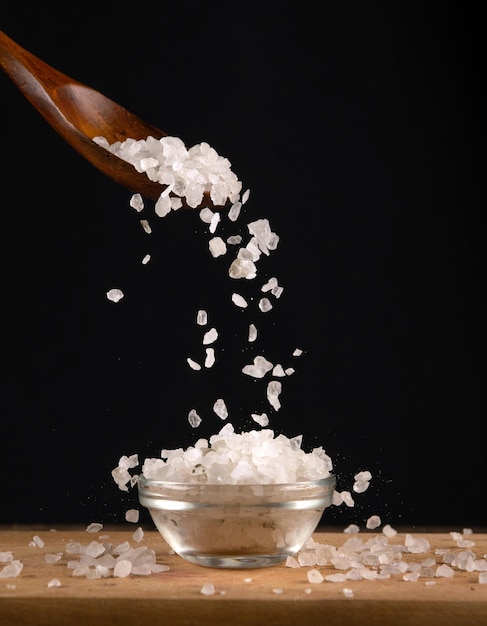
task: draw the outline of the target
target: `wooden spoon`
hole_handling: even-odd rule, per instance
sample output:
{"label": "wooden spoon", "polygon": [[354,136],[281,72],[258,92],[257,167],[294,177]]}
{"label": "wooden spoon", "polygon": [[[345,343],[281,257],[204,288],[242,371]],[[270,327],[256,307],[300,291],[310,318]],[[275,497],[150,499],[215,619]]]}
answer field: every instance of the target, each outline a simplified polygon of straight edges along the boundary
{"label": "wooden spoon", "polygon": [[[158,199],[165,186],[150,180],[144,172],[140,173],[130,164],[92,141],[95,136],[104,136],[110,144],[130,138],[138,140],[152,136],[158,139],[168,134],[146,122],[97,91],[63,74],[21,47],[0,30],[0,66],[31,103],[55,130],[77,151],[93,165],[113,180],[129,189],[133,193],[137,192],[154,201]],[[201,207],[213,207],[209,193],[205,193]]]}

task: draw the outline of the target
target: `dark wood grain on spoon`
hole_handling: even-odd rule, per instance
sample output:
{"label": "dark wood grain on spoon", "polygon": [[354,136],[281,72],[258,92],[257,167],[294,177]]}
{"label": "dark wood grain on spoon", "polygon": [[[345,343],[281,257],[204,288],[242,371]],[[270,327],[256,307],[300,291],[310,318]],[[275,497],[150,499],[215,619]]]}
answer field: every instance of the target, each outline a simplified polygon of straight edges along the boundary
{"label": "dark wood grain on spoon", "polygon": [[[168,134],[135,115],[99,92],[65,75],[23,48],[0,30],[0,66],[30,102],[55,130],[78,152],[103,173],[132,192],[140,192],[144,197],[156,201],[165,187],[149,180],[145,173],[139,173],[132,165],[101,147],[91,140],[96,136],[103,136],[111,143],[131,138],[138,140],[152,136],[158,139]],[[213,206],[207,192],[201,206]]]}

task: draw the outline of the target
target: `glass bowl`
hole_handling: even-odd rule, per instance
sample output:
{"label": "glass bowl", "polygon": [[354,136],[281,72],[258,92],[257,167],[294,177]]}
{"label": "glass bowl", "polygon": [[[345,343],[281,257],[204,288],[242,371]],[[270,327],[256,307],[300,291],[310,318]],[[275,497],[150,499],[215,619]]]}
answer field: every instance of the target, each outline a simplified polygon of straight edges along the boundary
{"label": "glass bowl", "polygon": [[336,482],[333,474],[324,479],[288,484],[235,484],[179,483],[148,479],[141,475],[138,480],[139,503],[148,509],[159,532],[172,549],[187,561],[204,566],[226,568],[253,568],[269,566],[283,562],[288,556],[296,554],[316,529],[326,508],[331,505]]}

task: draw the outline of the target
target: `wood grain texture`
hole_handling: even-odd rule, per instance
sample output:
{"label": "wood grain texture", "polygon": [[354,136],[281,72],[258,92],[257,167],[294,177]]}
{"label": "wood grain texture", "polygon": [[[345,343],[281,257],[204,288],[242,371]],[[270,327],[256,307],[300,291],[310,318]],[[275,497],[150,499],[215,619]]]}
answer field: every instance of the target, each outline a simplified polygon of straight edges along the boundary
{"label": "wood grain texture", "polygon": [[[456,571],[454,578],[435,578],[435,585],[426,585],[425,577],[416,582],[405,582],[400,575],[386,580],[309,583],[306,575],[309,568],[294,569],[281,565],[261,569],[225,570],[196,566],[169,552],[168,547],[156,531],[149,528],[140,544],[155,550],[158,562],[169,565],[169,571],[151,575],[89,580],[85,577],[73,577],[66,564],[70,557],[64,553],[67,542],[72,540],[87,544],[100,535],[88,534],[83,527],[51,529],[25,528],[0,528],[0,552],[9,551],[25,565],[17,578],[0,579],[0,626],[116,626],[142,624],[173,626],[197,624],[232,626],[265,624],[269,626],[304,625],[368,625],[486,626],[487,622],[487,586],[478,583],[478,572]],[[441,556],[433,554],[437,548],[459,549],[448,532],[417,532],[412,535],[426,537],[431,543],[431,553],[405,555],[405,560],[421,561],[431,555],[441,562]],[[108,541],[116,545],[127,540],[136,545],[132,538],[135,526],[121,526],[104,530],[99,534],[110,535]],[[340,532],[318,532],[314,539],[339,547],[348,537]],[[487,533],[472,535],[475,542],[474,552],[481,558],[487,553]],[[45,553],[62,553],[63,557],[59,564],[45,564]],[[200,591],[206,582],[214,583],[215,595],[205,596]],[[35,535],[39,535],[46,544],[41,548],[29,545]],[[338,571],[331,566],[318,568],[324,576]],[[399,533],[390,543],[404,543],[405,534]],[[61,587],[47,587],[52,578],[60,579]],[[343,587],[353,590],[353,597],[345,598]]]}

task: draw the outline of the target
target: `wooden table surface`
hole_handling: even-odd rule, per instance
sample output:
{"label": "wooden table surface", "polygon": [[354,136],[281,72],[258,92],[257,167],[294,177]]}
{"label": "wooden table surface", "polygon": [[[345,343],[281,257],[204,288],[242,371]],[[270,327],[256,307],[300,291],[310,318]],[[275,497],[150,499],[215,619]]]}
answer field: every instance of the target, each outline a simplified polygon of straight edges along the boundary
{"label": "wooden table surface", "polygon": [[[279,626],[312,624],[316,626],[346,626],[363,625],[487,626],[487,584],[480,584],[478,571],[455,570],[453,578],[421,578],[415,582],[407,582],[398,574],[389,579],[310,583],[306,577],[310,567],[290,568],[283,564],[260,569],[232,570],[208,568],[191,564],[171,552],[156,530],[144,528],[144,536],[140,544],[131,539],[136,526],[128,524],[104,529],[98,534],[87,533],[85,526],[52,529],[41,527],[0,527],[0,552],[9,552],[25,566],[16,578],[0,578],[0,626],[128,626],[132,624],[158,626],[209,624],[227,626],[254,625]],[[77,541],[85,545],[101,536],[114,545],[128,540],[135,548],[143,545],[156,551],[157,563],[169,565],[169,570],[144,576],[112,577],[96,579],[73,576],[66,562],[73,557],[65,553],[67,541]],[[412,536],[428,538],[432,547],[427,554],[405,554],[403,559],[417,562],[433,556],[440,565],[442,560],[436,549],[460,550],[449,532],[413,531]],[[339,547],[351,536],[340,532],[318,532],[313,536],[317,541]],[[470,537],[476,544],[471,548],[479,559],[487,555],[487,533],[475,533]],[[61,561],[52,565],[45,562],[45,554],[62,553]],[[205,583],[212,583],[216,591],[212,596],[200,593]],[[323,576],[339,572],[331,565],[317,568]],[[404,544],[406,533],[400,532],[388,542]],[[45,542],[43,548],[31,544],[35,534]],[[358,534],[363,539],[368,539],[380,533],[368,531]],[[62,585],[49,588],[48,583],[55,577]],[[352,590],[351,598],[345,595],[344,588]],[[6,564],[0,562],[0,572]]]}

